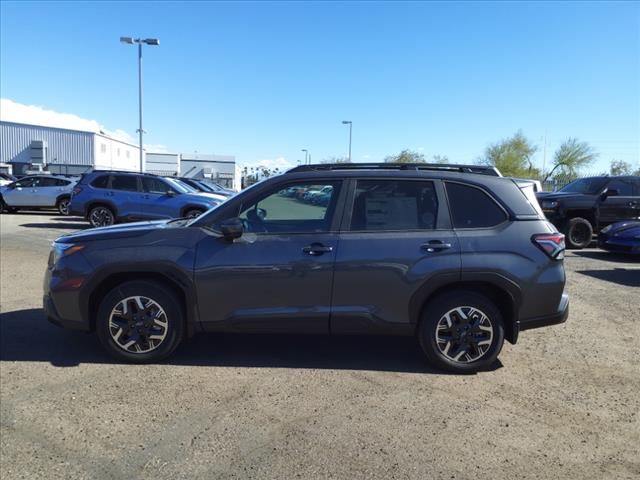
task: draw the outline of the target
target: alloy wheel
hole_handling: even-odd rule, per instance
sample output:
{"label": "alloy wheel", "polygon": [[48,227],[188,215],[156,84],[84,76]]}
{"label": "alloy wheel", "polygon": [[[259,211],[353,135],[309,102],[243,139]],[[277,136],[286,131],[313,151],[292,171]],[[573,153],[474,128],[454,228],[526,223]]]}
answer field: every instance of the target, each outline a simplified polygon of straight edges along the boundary
{"label": "alloy wheel", "polygon": [[99,227],[113,225],[114,221],[113,213],[106,207],[96,207],[91,211],[89,220],[91,224],[95,227]]}
{"label": "alloy wheel", "polygon": [[436,326],[435,337],[436,344],[441,354],[451,361],[462,363],[469,363],[477,361],[487,353],[493,341],[494,328],[489,317],[476,307],[462,306],[450,310],[441,317]]}
{"label": "alloy wheel", "polygon": [[168,335],[168,319],[164,310],[155,300],[142,296],[131,296],[120,301],[114,306],[109,317],[109,332],[114,343],[123,350],[130,353],[147,353],[159,347]]}
{"label": "alloy wheel", "polygon": [[64,199],[59,202],[58,207],[59,213],[63,215],[69,215],[69,210],[70,200],[68,199]]}

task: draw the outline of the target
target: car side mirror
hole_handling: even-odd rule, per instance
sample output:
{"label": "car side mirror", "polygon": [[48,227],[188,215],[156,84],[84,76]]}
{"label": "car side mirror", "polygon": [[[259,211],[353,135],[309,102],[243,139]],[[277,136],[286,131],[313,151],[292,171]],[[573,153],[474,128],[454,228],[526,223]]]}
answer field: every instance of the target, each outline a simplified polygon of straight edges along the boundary
{"label": "car side mirror", "polygon": [[602,194],[603,200],[611,196],[619,196],[619,191],[616,189],[608,189]]}
{"label": "car side mirror", "polygon": [[234,217],[226,220],[221,223],[219,227],[220,231],[225,239],[228,241],[232,241],[242,236],[244,228],[242,220],[238,217]]}
{"label": "car side mirror", "polygon": [[166,195],[172,197],[177,195],[177,192],[173,190],[172,191],[171,189],[166,192]]}

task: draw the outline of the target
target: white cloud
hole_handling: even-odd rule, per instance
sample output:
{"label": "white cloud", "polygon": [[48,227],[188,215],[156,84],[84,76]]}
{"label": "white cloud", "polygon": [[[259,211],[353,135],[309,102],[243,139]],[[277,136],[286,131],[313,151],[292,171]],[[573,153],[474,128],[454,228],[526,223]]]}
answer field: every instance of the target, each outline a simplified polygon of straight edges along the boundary
{"label": "white cloud", "polygon": [[[10,122],[37,125],[49,127],[100,133],[116,139],[122,141],[136,145],[138,140],[122,129],[117,129],[112,131],[107,129],[95,120],[85,119],[74,114],[57,112],[40,106],[21,104],[5,98],[0,98],[0,120]],[[168,149],[163,145],[145,145],[145,148],[152,148],[161,147],[163,151]]]}
{"label": "white cloud", "polygon": [[366,160],[367,159],[371,158],[370,157],[370,155],[362,155],[362,156],[361,158]]}

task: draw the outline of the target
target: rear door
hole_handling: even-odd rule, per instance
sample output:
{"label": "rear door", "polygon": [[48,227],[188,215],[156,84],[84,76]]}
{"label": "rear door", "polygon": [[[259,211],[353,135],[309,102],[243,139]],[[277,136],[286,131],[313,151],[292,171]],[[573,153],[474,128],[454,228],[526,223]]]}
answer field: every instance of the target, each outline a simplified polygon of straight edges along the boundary
{"label": "rear door", "polygon": [[[636,214],[633,201],[637,202],[638,197],[634,197],[634,186],[631,178],[622,177],[611,179],[607,186],[607,190],[601,199],[599,205],[599,226],[600,228],[612,223],[625,220],[630,220],[634,218]],[[609,195],[614,191],[618,193],[615,195]]]}
{"label": "rear door", "polygon": [[42,177],[38,184],[36,197],[38,206],[47,207],[55,207],[58,196],[65,192],[64,186],[68,185],[70,182],[65,180],[52,177]]}
{"label": "rear door", "polygon": [[111,183],[109,193],[109,198],[115,205],[118,210],[118,216],[132,219],[141,218],[145,218],[143,211],[144,207],[143,194],[140,189],[138,176],[134,175],[122,175],[114,174],[111,179]]}
{"label": "rear door", "polygon": [[426,289],[435,287],[438,282],[457,280],[460,274],[460,252],[457,238],[450,224],[441,182],[437,180],[413,179],[361,178],[350,182],[350,195],[342,224],[334,276],[331,324],[331,333],[411,333],[418,308],[418,300]]}

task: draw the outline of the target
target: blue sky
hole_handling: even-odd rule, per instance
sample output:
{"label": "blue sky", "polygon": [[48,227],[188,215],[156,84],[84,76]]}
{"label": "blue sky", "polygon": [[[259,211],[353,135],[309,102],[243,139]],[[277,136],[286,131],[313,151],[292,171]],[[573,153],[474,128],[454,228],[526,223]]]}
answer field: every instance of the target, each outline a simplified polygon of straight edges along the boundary
{"label": "blue sky", "polygon": [[242,163],[294,163],[302,157],[301,148],[308,148],[315,162],[331,156],[347,156],[348,130],[340,121],[353,120],[353,158],[357,161],[377,161],[404,148],[448,156],[452,161],[467,162],[477,159],[488,144],[521,130],[541,148],[535,159],[542,165],[544,136],[547,140],[547,162],[560,141],[571,136],[590,142],[601,154],[595,169],[605,169],[613,158],[640,165],[640,3],[550,2],[529,3],[273,2],[222,3],[122,2],[101,3],[59,2],[2,2],[0,19],[0,93],[3,98],[96,120],[110,130],[122,129],[134,137],[137,126],[137,76],[135,48],[118,43],[122,35],[158,37],[162,45],[144,49],[145,123],[147,143],[166,145],[171,151],[232,154]]}

